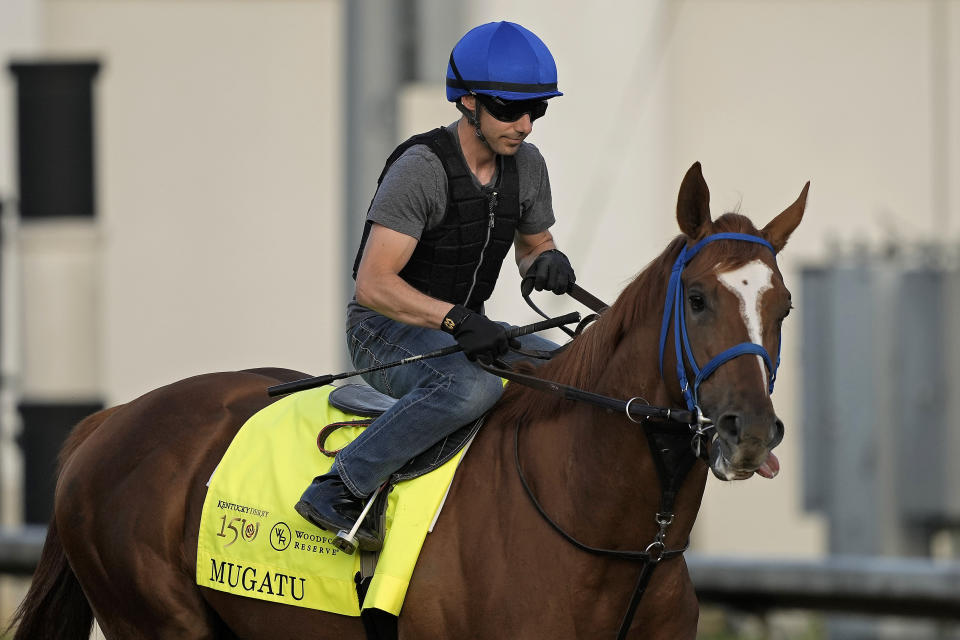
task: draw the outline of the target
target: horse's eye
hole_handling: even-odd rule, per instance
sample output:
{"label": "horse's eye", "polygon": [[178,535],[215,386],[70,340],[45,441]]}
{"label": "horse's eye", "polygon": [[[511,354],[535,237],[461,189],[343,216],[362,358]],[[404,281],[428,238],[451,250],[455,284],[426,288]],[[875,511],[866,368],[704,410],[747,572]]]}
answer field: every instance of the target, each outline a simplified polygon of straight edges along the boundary
{"label": "horse's eye", "polygon": [[698,294],[691,294],[689,297],[689,301],[692,312],[700,312],[704,310],[705,306],[705,301],[702,295]]}

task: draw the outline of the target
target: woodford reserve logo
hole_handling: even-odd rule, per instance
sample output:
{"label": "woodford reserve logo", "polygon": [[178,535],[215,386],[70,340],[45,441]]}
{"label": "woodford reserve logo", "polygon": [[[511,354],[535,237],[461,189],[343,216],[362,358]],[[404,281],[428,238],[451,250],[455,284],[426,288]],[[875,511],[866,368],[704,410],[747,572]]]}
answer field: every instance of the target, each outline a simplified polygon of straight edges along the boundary
{"label": "woodford reserve logo", "polygon": [[294,530],[293,549],[298,551],[324,555],[331,555],[336,556],[340,550],[333,546],[333,537],[319,534],[306,532],[298,530]]}
{"label": "woodford reserve logo", "polygon": [[290,527],[285,522],[279,522],[271,529],[270,543],[273,548],[278,551],[285,551],[290,545],[292,538]]}
{"label": "woodford reserve logo", "polygon": [[270,546],[277,551],[283,551],[290,549],[295,551],[334,556],[339,553],[339,549],[333,546],[333,538],[329,536],[307,532],[297,529],[292,530],[287,523],[280,521],[273,526],[270,536]]}

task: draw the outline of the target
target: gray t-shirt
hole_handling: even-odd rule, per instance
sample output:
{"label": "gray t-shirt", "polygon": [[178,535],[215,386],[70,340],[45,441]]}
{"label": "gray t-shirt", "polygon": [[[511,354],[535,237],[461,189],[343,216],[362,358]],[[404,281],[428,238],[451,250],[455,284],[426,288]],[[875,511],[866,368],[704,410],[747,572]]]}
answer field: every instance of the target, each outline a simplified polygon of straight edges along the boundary
{"label": "gray t-shirt", "polygon": [[[437,226],[443,218],[447,204],[447,177],[440,159],[425,145],[415,145],[404,152],[389,169],[375,195],[366,219],[419,240],[423,232]],[[555,222],[548,174],[545,162],[538,149],[532,144],[523,141],[515,154],[519,176],[519,193],[521,214],[517,229],[520,234],[535,234],[546,230]],[[375,312],[358,304],[354,297],[347,307],[347,329]],[[490,182],[484,186],[473,176],[474,183],[485,193],[493,189],[499,176],[500,164],[498,159],[497,168]],[[451,132],[462,157],[456,121],[446,128]]]}

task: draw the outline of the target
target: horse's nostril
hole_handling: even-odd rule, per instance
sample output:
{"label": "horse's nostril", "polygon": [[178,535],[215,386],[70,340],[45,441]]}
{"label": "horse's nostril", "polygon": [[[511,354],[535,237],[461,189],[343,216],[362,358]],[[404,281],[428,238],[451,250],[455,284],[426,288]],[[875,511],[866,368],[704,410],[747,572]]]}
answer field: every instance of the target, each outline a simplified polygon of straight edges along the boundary
{"label": "horse's nostril", "polygon": [[783,440],[785,433],[785,427],[783,423],[780,419],[775,419],[774,432],[770,448],[771,449],[777,445]]}
{"label": "horse's nostril", "polygon": [[735,443],[739,443],[741,430],[739,417],[737,414],[727,413],[721,416],[717,423],[717,429],[719,433],[727,439],[731,440]]}

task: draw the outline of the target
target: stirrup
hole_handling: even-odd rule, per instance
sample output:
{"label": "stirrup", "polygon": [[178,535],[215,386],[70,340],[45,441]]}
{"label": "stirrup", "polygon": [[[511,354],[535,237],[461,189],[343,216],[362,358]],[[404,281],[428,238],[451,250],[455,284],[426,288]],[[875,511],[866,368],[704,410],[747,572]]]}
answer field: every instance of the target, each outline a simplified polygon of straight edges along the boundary
{"label": "stirrup", "polygon": [[333,539],[332,544],[345,553],[351,555],[356,551],[357,545],[356,535],[370,510],[385,485],[385,484],[377,488],[370,496],[367,502],[350,531],[344,530],[339,530]]}

